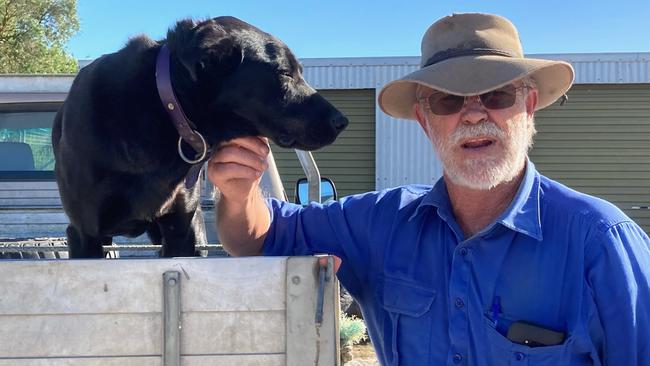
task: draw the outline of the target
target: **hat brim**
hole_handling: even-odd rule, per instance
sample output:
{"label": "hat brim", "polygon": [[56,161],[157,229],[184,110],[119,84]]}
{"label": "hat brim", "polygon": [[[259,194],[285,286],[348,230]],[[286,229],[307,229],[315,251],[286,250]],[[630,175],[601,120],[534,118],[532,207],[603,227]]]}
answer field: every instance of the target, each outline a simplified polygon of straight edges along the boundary
{"label": "hat brim", "polygon": [[574,72],[572,67],[568,62],[525,58],[514,58],[488,55],[490,56],[470,56],[453,58],[418,70],[390,83],[386,84],[379,93],[378,102],[381,109],[386,113],[396,118],[416,120],[413,110],[413,106],[416,100],[416,88],[418,84],[451,94],[462,95],[474,95],[481,94],[508,84],[518,79],[529,76],[535,80],[538,90],[538,103],[535,110],[544,108],[552,104],[569,89],[574,79]]}

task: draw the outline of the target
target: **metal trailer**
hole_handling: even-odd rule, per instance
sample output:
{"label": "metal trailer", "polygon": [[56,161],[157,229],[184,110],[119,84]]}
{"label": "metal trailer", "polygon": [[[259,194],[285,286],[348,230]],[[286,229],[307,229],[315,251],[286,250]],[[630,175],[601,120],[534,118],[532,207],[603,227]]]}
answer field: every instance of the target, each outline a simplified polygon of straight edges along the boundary
{"label": "metal trailer", "polygon": [[88,260],[4,260],[0,262],[0,366],[78,366],[118,365],[123,366],[242,366],[265,365],[273,366],[338,365],[338,288],[331,257],[250,257],[246,258],[199,258]]}

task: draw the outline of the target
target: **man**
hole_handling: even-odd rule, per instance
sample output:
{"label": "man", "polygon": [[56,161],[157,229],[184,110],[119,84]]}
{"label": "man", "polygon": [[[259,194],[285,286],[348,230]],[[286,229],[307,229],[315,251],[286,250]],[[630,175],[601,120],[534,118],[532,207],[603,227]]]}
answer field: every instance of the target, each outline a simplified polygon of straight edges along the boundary
{"label": "man", "polygon": [[456,14],[436,21],[423,36],[421,69],[385,86],[378,97],[381,108],[394,117],[418,120],[444,164],[444,176],[433,187],[412,185],[349,197],[325,206],[314,204],[304,208],[275,200],[264,200],[257,187],[268,148],[263,138],[237,139],[223,146],[210,162],[209,178],[220,190],[218,230],[226,249],[236,255],[299,255],[325,251],[343,259],[338,278],[360,304],[381,365],[650,365],[650,239],[636,224],[610,203],[572,190],[539,174],[527,157],[535,130],[533,120],[534,112],[553,103],[570,88],[574,72],[568,63],[524,58],[516,28],[505,18],[484,14]]}

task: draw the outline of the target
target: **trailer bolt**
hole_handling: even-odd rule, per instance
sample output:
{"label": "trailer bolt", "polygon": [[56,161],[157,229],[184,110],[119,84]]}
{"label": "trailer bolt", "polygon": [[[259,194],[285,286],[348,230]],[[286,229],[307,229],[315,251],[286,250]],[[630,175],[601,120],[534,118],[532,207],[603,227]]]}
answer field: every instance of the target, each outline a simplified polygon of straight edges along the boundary
{"label": "trailer bolt", "polygon": [[298,285],[301,281],[300,277],[298,276],[293,276],[292,279],[292,283],[296,285]]}
{"label": "trailer bolt", "polygon": [[168,279],[168,283],[171,287],[172,286],[176,285],[176,281],[177,282],[175,278],[170,278]]}

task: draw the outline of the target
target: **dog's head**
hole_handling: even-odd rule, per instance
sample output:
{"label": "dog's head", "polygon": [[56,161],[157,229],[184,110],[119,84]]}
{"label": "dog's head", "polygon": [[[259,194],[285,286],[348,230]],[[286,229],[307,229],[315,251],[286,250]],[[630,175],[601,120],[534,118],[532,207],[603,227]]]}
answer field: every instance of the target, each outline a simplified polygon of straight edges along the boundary
{"label": "dog's head", "polygon": [[220,17],[195,24],[192,20],[181,21],[168,34],[168,43],[172,53],[172,67],[176,59],[178,68],[182,68],[193,84],[185,90],[191,100],[194,121],[200,131],[212,142],[248,135],[265,135],[281,146],[309,150],[316,149],[331,143],[348,124],[348,120],[334,107],[305,82],[302,76],[302,67],[287,46],[276,38],[236,18],[230,17]]}

